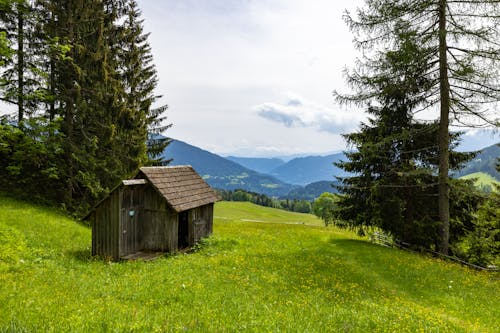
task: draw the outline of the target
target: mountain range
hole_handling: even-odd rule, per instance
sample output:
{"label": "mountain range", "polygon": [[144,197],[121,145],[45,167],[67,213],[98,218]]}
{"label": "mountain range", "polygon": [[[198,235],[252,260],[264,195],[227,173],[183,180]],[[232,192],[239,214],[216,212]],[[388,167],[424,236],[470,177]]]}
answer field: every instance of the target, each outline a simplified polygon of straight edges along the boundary
{"label": "mountain range", "polygon": [[273,196],[283,196],[289,193],[295,186],[284,182],[270,175],[257,172],[220,156],[178,140],[172,140],[163,153],[164,159],[172,159],[171,165],[191,165],[205,180],[209,185],[217,189],[230,190],[241,189]]}
{"label": "mountain range", "polygon": [[[278,158],[253,158],[228,156],[223,157],[178,140],[172,140],[163,155],[165,159],[173,159],[170,165],[191,165],[212,187],[225,190],[243,189],[249,191],[266,194],[270,196],[293,199],[303,199],[312,200],[324,192],[337,192],[333,185],[337,184],[335,177],[343,177],[347,175],[344,171],[334,166],[334,162],[347,159],[344,153],[331,154],[326,156],[311,156],[294,158],[288,161]],[[495,170],[496,161],[500,154],[500,148],[497,144],[484,149],[458,173],[453,176],[457,177],[476,172],[485,172],[500,181],[500,174]]]}
{"label": "mountain range", "polygon": [[500,181],[500,173],[496,170],[496,166],[499,161],[497,160],[500,156],[500,143],[485,148],[481,150],[475,158],[468,162],[466,166],[456,173],[456,176],[459,177],[478,172],[483,172],[492,176],[498,181]]}
{"label": "mountain range", "polygon": [[294,158],[286,162],[278,158],[249,158],[228,156],[226,158],[239,164],[247,168],[263,173],[269,174],[286,183],[304,186],[316,182],[328,180],[334,180],[336,176],[344,177],[348,174],[341,169],[333,165],[334,161],[346,160],[346,156],[343,152],[324,156],[310,156]]}
{"label": "mountain range", "polygon": [[163,157],[167,159],[172,159],[171,165],[191,165],[205,180],[211,186],[218,189],[229,190],[242,189],[253,192],[262,193],[270,196],[293,199],[304,199],[311,200],[317,197],[322,193],[327,191],[332,192],[338,191],[332,186],[334,182],[333,172],[334,168],[332,164],[336,155],[332,155],[321,157],[315,156],[310,158],[302,157],[293,159],[288,162],[277,158],[257,158],[223,157],[200,148],[178,140],[172,140],[164,152]]}
{"label": "mountain range", "polygon": [[224,158],[239,164],[249,169],[251,169],[261,173],[271,173],[275,169],[287,163],[283,159],[277,158],[254,158],[242,157],[228,156]]}

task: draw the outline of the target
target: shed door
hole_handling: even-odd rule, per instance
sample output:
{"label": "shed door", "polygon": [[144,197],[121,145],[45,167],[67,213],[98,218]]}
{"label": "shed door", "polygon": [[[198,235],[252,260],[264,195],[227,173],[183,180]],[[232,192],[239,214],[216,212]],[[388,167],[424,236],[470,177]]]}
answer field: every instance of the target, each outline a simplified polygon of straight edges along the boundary
{"label": "shed door", "polygon": [[188,211],[185,211],[178,214],[178,248],[181,249],[185,248],[189,246],[189,226]]}
{"label": "shed door", "polygon": [[142,240],[141,215],[141,206],[140,204],[141,192],[138,188],[128,187],[123,190],[123,194],[120,217],[121,222],[120,227],[121,236],[120,243],[120,256],[123,256],[140,251],[143,247]]}

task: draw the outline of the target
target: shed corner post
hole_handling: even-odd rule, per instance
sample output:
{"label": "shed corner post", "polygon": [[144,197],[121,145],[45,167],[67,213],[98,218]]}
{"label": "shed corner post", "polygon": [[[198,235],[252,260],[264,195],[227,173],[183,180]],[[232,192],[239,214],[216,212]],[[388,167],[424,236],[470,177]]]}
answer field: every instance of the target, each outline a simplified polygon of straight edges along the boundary
{"label": "shed corner post", "polygon": [[120,187],[118,191],[118,195],[117,214],[117,224],[115,232],[117,238],[115,251],[114,252],[114,260],[119,260],[122,254],[122,211],[123,191],[123,187]]}

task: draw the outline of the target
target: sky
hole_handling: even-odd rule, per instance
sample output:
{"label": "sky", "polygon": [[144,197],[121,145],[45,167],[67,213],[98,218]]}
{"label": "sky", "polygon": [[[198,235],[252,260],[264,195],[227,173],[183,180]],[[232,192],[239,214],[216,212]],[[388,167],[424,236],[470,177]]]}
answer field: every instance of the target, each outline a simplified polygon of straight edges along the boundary
{"label": "sky", "polygon": [[152,47],[159,78],[158,92],[164,96],[162,102],[170,105],[167,112],[168,120],[174,125],[164,134],[222,155],[251,156],[263,157],[298,154],[324,154],[345,149],[345,143],[339,134],[355,130],[364,116],[362,112],[339,107],[331,96],[334,89],[342,90],[345,86],[342,71],[346,65],[352,64],[355,58],[352,36],[342,19],[345,8],[353,9],[362,1],[300,0],[224,0],[220,1],[186,0],[140,0],[145,30],[151,33],[149,40]]}
{"label": "sky", "polygon": [[[343,70],[353,65],[359,54],[354,48],[351,34],[342,18],[346,10],[353,11],[363,4],[362,0],[339,1],[325,0],[138,0],[144,22],[144,30],[148,32],[159,80],[157,93],[164,96],[159,103],[169,105],[166,115],[173,126],[163,134],[224,156],[268,157],[294,155],[322,155],[347,149],[341,134],[355,131],[366,116],[359,108],[336,105],[332,94],[334,90],[348,92],[343,76]],[[479,149],[500,141],[500,134],[473,130],[465,135],[462,150]]]}
{"label": "sky", "polygon": [[[342,107],[336,104],[332,95],[333,90],[348,92],[343,76],[345,66],[352,66],[359,55],[352,43],[353,38],[342,18],[346,10],[353,12],[364,1],[298,0],[139,0],[146,31],[151,33],[149,40],[152,47],[159,78],[158,93],[164,96],[161,102],[170,105],[166,115],[173,126],[164,134],[221,155],[260,157],[292,155],[322,155],[347,149],[341,134],[355,131],[366,116],[356,107]],[[500,134],[473,130],[464,135],[462,150],[479,149],[500,141]]]}

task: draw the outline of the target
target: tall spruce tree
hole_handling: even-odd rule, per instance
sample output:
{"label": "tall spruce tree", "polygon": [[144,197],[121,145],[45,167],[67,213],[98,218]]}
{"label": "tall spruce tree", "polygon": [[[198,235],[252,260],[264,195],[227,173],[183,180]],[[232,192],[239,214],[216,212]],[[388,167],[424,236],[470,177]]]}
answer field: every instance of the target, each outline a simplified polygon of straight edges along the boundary
{"label": "tall spruce tree", "polygon": [[[7,38],[7,32],[3,23],[4,23],[7,14],[11,12],[14,1],[12,0],[0,0],[0,23],[2,27],[0,29],[0,68],[4,66],[6,61],[10,59],[14,51],[11,49],[9,40]],[[0,86],[2,85],[3,77],[0,81]],[[4,101],[3,100],[0,96],[0,101]]]}
{"label": "tall spruce tree", "polygon": [[94,161],[93,150],[96,142],[93,136],[86,132],[92,129],[86,126],[89,119],[89,112],[90,108],[86,103],[91,101],[89,94],[93,91],[93,86],[86,86],[85,81],[89,76],[84,66],[90,55],[84,37],[92,38],[94,44],[96,39],[95,28],[101,27],[97,19],[102,16],[96,13],[96,9],[102,10],[100,6],[92,8],[85,6],[85,1],[72,0],[68,1],[48,0],[44,2],[45,9],[54,19],[47,23],[45,27],[48,40],[57,41],[68,46],[69,50],[64,57],[58,57],[53,68],[54,86],[50,88],[57,91],[54,103],[58,107],[54,111],[61,120],[61,133],[64,137],[64,143],[63,147],[65,164],[61,177],[66,180],[63,201],[67,207],[72,208],[75,201],[86,195],[85,187],[97,188],[96,184],[90,185],[92,180],[86,179],[86,185],[82,185],[78,180],[78,176],[86,173],[88,169],[81,164],[90,164]]}
{"label": "tall spruce tree", "polygon": [[161,99],[162,95],[156,95],[155,89],[157,88],[158,78],[153,59],[151,48],[148,42],[149,34],[144,32],[141,13],[135,0],[128,0],[124,8],[125,18],[121,28],[121,39],[118,45],[119,49],[120,76],[124,87],[126,106],[126,110],[121,120],[126,134],[125,141],[132,143],[126,148],[130,151],[127,155],[136,160],[131,160],[132,166],[142,163],[153,164],[164,164],[169,162],[162,160],[161,155],[170,141],[160,134],[165,131],[172,125],[165,124],[166,118],[164,114],[168,105],[155,106],[155,103]]}
{"label": "tall spruce tree", "polygon": [[[24,179],[38,179],[39,184],[51,183],[56,189],[49,199],[61,202],[70,210],[83,211],[101,197],[121,179],[130,175],[142,165],[155,161],[167,143],[167,139],[148,140],[148,133],[166,130],[170,125],[163,125],[165,105],[155,108],[154,104],[160,96],[153,94],[158,81],[147,39],[149,35],[143,33],[139,10],[135,1],[121,0],[60,0],[12,1],[0,0],[0,65],[5,65],[0,82],[1,98],[18,105],[17,119],[19,123],[28,122],[24,134],[13,128],[10,120],[2,122],[2,153],[9,166],[4,168],[11,177],[7,185],[13,188]],[[24,163],[23,150],[26,156],[40,162],[46,156],[50,163]],[[30,141],[35,149],[29,152]],[[46,196],[45,191],[35,191],[39,194]],[[30,176],[22,176],[29,171]]]}
{"label": "tall spruce tree", "polygon": [[[498,126],[499,122],[497,110],[500,97],[499,73],[500,69],[500,45],[499,41],[500,1],[494,0],[451,1],[446,0],[366,0],[365,7],[359,9],[355,17],[346,12],[345,20],[355,35],[356,46],[365,52],[364,59],[357,63],[358,68],[347,73],[348,81],[358,94],[350,96],[337,94],[337,98],[343,102],[364,102],[376,99],[377,92],[371,84],[384,69],[377,64],[376,50],[392,49],[397,38],[395,25],[405,24],[413,29],[418,43],[426,49],[425,54],[419,54],[430,66],[418,76],[427,79],[429,86],[421,94],[426,97],[420,100],[415,112],[435,107],[439,109],[438,153],[439,159],[438,195],[441,243],[440,252],[448,254],[450,217],[449,213],[450,195],[449,171],[450,167],[450,136],[449,132],[450,118],[455,125],[489,125]],[[410,54],[409,63],[415,57]]]}
{"label": "tall spruce tree", "polygon": [[50,118],[60,117],[62,121],[61,132],[64,136],[65,170],[63,177],[66,181],[64,202],[70,207],[79,206],[82,210],[102,195],[120,179],[131,171],[121,163],[122,157],[117,149],[125,144],[120,142],[119,118],[124,108],[122,86],[117,78],[118,64],[112,48],[117,42],[116,35],[116,23],[119,19],[119,4],[100,1],[69,1],[47,0],[43,4],[47,13],[46,17],[45,32],[47,40],[51,42],[51,49],[66,48],[64,52],[53,52],[49,54],[51,73],[49,90],[55,94],[50,107]]}
{"label": "tall spruce tree", "polygon": [[[419,76],[421,72],[428,70],[429,65],[423,56],[429,51],[418,44],[415,32],[402,23],[397,25],[394,33],[397,37],[396,51],[383,52],[379,54],[376,64],[385,71],[370,80],[369,84],[376,97],[377,106],[368,104],[367,111],[371,117],[367,124],[363,123],[359,132],[348,134],[344,136],[348,143],[355,147],[356,151],[346,153],[348,161],[336,163],[338,166],[355,175],[342,179],[344,195],[338,203],[337,215],[352,226],[376,226],[390,233],[398,240],[410,244],[429,248],[438,245],[437,210],[435,196],[437,192],[438,180],[435,174],[438,162],[438,124],[419,122],[414,119],[414,109],[424,101],[426,90],[431,83],[427,78]],[[473,154],[453,153],[451,166],[457,168]],[[459,134],[452,134],[453,149]]]}
{"label": "tall spruce tree", "polygon": [[23,121],[36,113],[45,97],[41,83],[45,80],[45,74],[41,68],[43,61],[43,54],[40,50],[40,44],[44,42],[39,39],[36,29],[38,14],[33,1],[20,0],[11,3],[0,15],[0,24],[7,38],[12,46],[12,55],[5,63],[6,67],[1,71],[2,81],[0,84],[1,100],[17,107],[17,115],[16,119],[19,127],[22,128]]}

